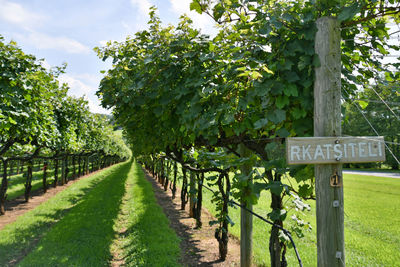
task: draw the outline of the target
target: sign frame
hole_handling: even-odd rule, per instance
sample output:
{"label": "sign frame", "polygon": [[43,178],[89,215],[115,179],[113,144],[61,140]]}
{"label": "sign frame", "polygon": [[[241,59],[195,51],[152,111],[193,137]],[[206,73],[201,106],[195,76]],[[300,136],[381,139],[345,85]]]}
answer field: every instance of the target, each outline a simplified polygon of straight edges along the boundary
{"label": "sign frame", "polygon": [[302,164],[334,164],[351,163],[382,162],[386,160],[385,151],[384,136],[358,136],[356,137],[290,137],[286,139],[286,160],[289,165]]}

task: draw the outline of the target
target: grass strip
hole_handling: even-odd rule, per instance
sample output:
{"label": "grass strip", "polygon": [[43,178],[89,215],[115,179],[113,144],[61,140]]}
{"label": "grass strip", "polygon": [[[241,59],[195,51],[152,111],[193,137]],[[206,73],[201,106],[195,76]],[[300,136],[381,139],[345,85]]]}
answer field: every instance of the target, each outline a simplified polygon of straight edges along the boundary
{"label": "grass strip", "polygon": [[175,232],[169,226],[169,221],[156,201],[153,191],[152,185],[145,179],[144,174],[139,165],[135,163],[131,168],[126,185],[127,193],[125,194],[121,209],[121,213],[115,226],[116,231],[119,233],[114,243],[111,248],[112,252],[118,256],[117,260],[123,261],[125,266],[179,266],[178,262],[180,253],[179,243],[180,241]]}
{"label": "grass strip", "polygon": [[[78,205],[85,201],[87,195],[107,177],[126,169],[129,163],[121,163],[79,181],[78,181],[49,200],[43,203],[33,210],[26,213],[18,218],[15,222],[4,227],[0,232],[0,266],[12,266],[25,255],[34,249],[40,239],[46,236],[48,232],[52,229],[51,226],[62,219],[73,207]],[[106,195],[99,199],[106,199],[110,195]],[[64,236],[64,232],[57,238],[60,239]],[[45,262],[49,259],[41,259]],[[40,266],[31,264],[29,266]],[[96,225],[91,225],[91,227],[96,227]],[[61,245],[57,242],[57,246]]]}
{"label": "grass strip", "polygon": [[111,173],[100,182],[89,192],[84,197],[81,202],[76,205],[43,237],[35,248],[18,266],[105,266],[111,258],[109,249],[115,234],[113,229],[114,221],[118,215],[122,198],[125,193],[124,185],[129,173],[131,164],[128,162],[122,165]]}

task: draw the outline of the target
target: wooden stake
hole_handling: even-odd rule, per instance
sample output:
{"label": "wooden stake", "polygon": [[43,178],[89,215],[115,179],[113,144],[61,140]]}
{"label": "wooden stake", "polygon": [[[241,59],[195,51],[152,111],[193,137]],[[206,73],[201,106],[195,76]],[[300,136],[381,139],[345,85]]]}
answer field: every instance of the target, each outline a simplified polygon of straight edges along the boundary
{"label": "wooden stake", "polygon": [[192,218],[194,218],[194,213],[196,188],[195,177],[195,173],[191,171],[190,174],[189,179],[189,216]]}
{"label": "wooden stake", "polygon": [[[319,57],[321,65],[315,70],[316,74],[316,78],[314,86],[314,136],[341,136],[341,62],[340,39],[340,25],[337,19],[329,17],[324,17],[317,20],[316,24],[318,29],[315,42],[315,49],[316,53]],[[322,267],[339,266],[345,266],[344,247],[344,220],[343,187],[332,187],[330,181],[331,177],[342,179],[342,168],[341,164],[315,165],[316,189],[317,234],[317,244],[318,266]]]}
{"label": "wooden stake", "polygon": [[[240,256],[241,267],[250,267],[252,264],[252,245],[253,215],[244,209],[241,209],[241,224],[240,245],[240,249],[241,253]],[[250,156],[250,152],[243,144],[239,144],[239,152],[241,157],[246,157]],[[249,175],[252,168],[251,164],[248,163],[241,166],[241,173],[245,175]],[[252,180],[250,177],[249,185],[247,188],[243,189],[242,193],[244,198],[245,198],[251,194],[251,186]],[[252,204],[242,200],[241,205],[245,205],[247,209],[252,210]]]}

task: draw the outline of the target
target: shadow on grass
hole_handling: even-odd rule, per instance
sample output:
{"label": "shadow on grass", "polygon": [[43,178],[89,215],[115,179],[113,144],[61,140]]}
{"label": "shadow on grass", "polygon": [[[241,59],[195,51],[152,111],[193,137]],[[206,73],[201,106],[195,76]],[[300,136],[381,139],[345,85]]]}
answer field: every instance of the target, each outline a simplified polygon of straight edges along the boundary
{"label": "shadow on grass", "polygon": [[124,266],[180,266],[179,261],[180,251],[179,244],[180,240],[175,233],[169,226],[169,222],[163,211],[156,201],[151,184],[145,178],[143,172],[138,164],[135,164],[132,173],[133,177],[129,182],[128,187],[128,193],[124,200],[125,202],[122,212],[124,214],[120,220],[122,229],[118,237],[118,242],[119,258],[117,260],[124,262]]}
{"label": "shadow on grass", "polygon": [[[13,266],[22,259],[21,265],[28,266],[54,266],[58,265],[73,266],[95,266],[99,259],[103,260],[109,258],[108,248],[114,234],[113,227],[113,219],[117,216],[121,199],[124,193],[124,185],[131,163],[125,162],[111,170],[106,170],[91,180],[81,180],[49,201],[24,216],[10,227],[5,227],[0,233],[0,240],[3,234],[8,238],[7,242],[0,242],[0,266]],[[110,174],[105,179],[101,179],[105,174]],[[33,251],[25,258],[30,251]]]}

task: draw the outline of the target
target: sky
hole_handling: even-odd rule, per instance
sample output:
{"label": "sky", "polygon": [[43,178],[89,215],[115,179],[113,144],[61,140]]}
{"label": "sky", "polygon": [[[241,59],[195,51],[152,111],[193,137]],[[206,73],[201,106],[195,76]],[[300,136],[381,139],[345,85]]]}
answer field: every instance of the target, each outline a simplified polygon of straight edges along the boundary
{"label": "sky", "polygon": [[67,65],[66,73],[60,77],[60,81],[68,83],[70,88],[69,95],[79,96],[85,96],[89,103],[89,107],[92,112],[109,114],[111,112],[102,108],[98,99],[95,94],[102,76],[101,71],[112,67],[110,62],[102,62],[93,50],[94,47],[101,46],[110,40],[115,41],[123,41],[129,35],[133,35],[138,31],[146,29],[147,25],[149,8],[154,4],[158,9],[158,13],[164,25],[171,24],[176,25],[181,15],[185,13],[193,20],[195,27],[201,29],[203,33],[212,35],[216,32],[213,21],[207,16],[190,11],[189,7],[191,0],[73,0],[0,0],[0,33],[7,41],[14,40],[25,53],[34,55],[38,58],[44,59],[43,65],[48,68],[55,66],[61,66],[65,61]]}

